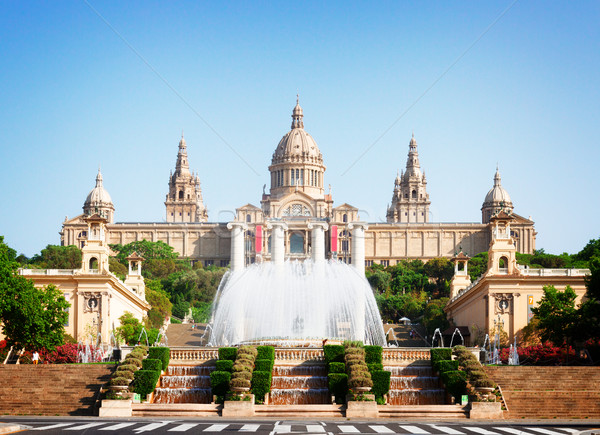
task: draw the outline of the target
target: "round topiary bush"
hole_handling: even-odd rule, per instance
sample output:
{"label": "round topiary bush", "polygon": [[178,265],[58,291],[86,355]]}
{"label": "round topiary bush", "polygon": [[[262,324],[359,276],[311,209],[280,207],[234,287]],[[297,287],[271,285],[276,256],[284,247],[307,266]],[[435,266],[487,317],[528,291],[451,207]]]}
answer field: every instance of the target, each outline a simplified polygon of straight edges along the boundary
{"label": "round topiary bush", "polygon": [[129,365],[133,365],[137,367],[137,368],[141,368],[142,366],[142,361],[139,359],[133,357],[129,357],[129,356],[125,359],[125,363]]}
{"label": "round topiary bush", "polygon": [[133,371],[125,370],[118,370],[117,372],[116,370],[114,377],[123,377],[127,379],[132,380],[134,379],[134,373]]}
{"label": "round topiary bush", "polygon": [[362,377],[351,377],[348,381],[348,385],[350,388],[363,387],[367,387],[371,388],[373,385],[371,378],[360,376]]}
{"label": "round topiary bush", "polygon": [[128,386],[130,382],[130,380],[124,377],[115,377],[110,380],[110,385],[115,386]]}
{"label": "round topiary bush", "polygon": [[118,366],[117,371],[128,371],[135,372],[138,368],[136,365],[132,364],[128,364],[124,362],[122,364]]}
{"label": "round topiary bush", "polygon": [[495,388],[495,386],[496,386],[494,382],[488,378],[483,378],[485,379],[478,379],[474,381],[473,386],[476,388]]}
{"label": "round topiary bush", "polygon": [[230,383],[231,387],[238,388],[250,388],[251,386],[251,381],[246,379],[238,378],[232,378],[231,382]]}
{"label": "round topiary bush", "polygon": [[253,373],[249,371],[241,371],[239,372],[235,372],[235,375],[234,373],[233,378],[238,379],[245,379],[251,381],[252,379]]}
{"label": "round topiary bush", "polygon": [[252,367],[244,364],[237,363],[233,365],[232,370],[233,373],[238,372],[245,371],[252,372]]}
{"label": "round topiary bush", "polygon": [[238,357],[242,354],[247,354],[252,355],[255,359],[258,353],[258,352],[256,348],[252,346],[244,345],[245,346],[241,346],[238,350]]}

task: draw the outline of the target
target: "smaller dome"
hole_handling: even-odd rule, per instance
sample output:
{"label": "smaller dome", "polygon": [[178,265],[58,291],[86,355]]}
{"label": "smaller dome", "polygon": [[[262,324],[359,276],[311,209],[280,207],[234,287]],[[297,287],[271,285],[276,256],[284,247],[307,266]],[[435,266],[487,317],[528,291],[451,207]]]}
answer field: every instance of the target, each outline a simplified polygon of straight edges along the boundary
{"label": "smaller dome", "polygon": [[501,179],[498,168],[494,177],[494,184],[493,188],[489,190],[485,198],[484,202],[484,206],[499,205],[501,203],[506,207],[512,207],[511,199],[508,193],[501,185]]}
{"label": "smaller dome", "polygon": [[109,204],[112,205],[112,200],[109,194],[103,187],[103,180],[102,175],[99,168],[98,174],[96,178],[96,187],[90,191],[86,199],[84,204],[84,208],[87,208],[91,206],[105,206]]}

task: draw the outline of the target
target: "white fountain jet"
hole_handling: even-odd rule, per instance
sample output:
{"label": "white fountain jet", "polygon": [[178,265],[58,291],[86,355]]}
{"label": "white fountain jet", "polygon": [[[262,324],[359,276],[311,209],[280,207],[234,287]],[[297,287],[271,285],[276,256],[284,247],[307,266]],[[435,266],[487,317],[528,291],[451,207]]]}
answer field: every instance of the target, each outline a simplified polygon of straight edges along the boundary
{"label": "white fountain jet", "polygon": [[231,263],[230,267],[232,272],[240,271],[245,267],[244,237],[244,233],[248,228],[246,224],[241,222],[228,222],[227,227],[231,232]]}

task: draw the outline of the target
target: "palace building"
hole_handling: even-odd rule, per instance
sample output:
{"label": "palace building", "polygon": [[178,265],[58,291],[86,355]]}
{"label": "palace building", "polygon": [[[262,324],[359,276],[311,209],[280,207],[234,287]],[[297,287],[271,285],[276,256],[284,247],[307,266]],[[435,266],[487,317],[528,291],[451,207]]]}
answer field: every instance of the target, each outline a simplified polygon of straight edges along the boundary
{"label": "palace building", "polygon": [[395,178],[391,202],[386,211],[386,222],[361,222],[357,207],[344,202],[336,206],[330,190],[325,189],[325,160],[316,142],[305,129],[303,111],[298,101],[292,112],[291,128],[276,145],[269,168],[270,187],[255,204],[249,203],[238,208],[235,222],[211,222],[203,201],[199,176],[190,172],[185,138],[180,139],[175,169],[170,175],[165,203],[165,222],[143,222],[125,223],[115,222],[116,208],[104,187],[100,170],[96,178],[96,186],[85,200],[82,214],[62,222],[61,244],[83,247],[88,237],[87,217],[95,213],[106,219],[106,240],[110,243],[125,244],[139,240],[162,241],[172,246],[180,256],[207,265],[228,266],[232,258],[231,226],[243,229],[244,242],[243,259],[244,264],[271,260],[271,233],[275,222],[285,223],[283,250],[285,258],[302,260],[311,257],[315,223],[325,230],[325,256],[352,263],[353,228],[361,227],[361,243],[364,236],[364,267],[374,264],[393,265],[404,259],[420,259],[424,261],[437,257],[452,257],[460,250],[472,256],[487,250],[492,239],[491,218],[502,210],[512,216],[511,236],[515,241],[516,250],[523,253],[534,253],[536,234],[533,221],[516,214],[510,196],[502,186],[499,170],[495,173],[492,186],[481,205],[481,222],[463,223],[449,223],[429,222],[430,201],[425,174],[421,169],[417,142],[414,136],[410,139],[406,169]]}

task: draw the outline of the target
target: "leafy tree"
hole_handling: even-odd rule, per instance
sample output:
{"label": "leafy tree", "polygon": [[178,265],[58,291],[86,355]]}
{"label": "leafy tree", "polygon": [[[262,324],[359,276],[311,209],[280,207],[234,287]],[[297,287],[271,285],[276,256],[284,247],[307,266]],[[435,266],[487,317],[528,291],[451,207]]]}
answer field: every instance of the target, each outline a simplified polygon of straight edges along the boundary
{"label": "leafy tree", "polygon": [[488,261],[488,252],[483,252],[476,255],[469,260],[468,265],[468,271],[471,281],[474,281],[485,272],[487,271]]}
{"label": "leafy tree", "polygon": [[80,249],[73,245],[66,246],[48,245],[38,254],[34,255],[30,261],[30,263],[39,267],[50,269],[80,269],[82,265],[82,253]]}
{"label": "leafy tree", "polygon": [[550,341],[557,345],[561,345],[573,337],[578,320],[578,314],[575,307],[576,293],[570,286],[566,286],[565,290],[561,292],[551,285],[543,286],[544,294],[537,307],[532,308],[532,311],[538,320],[538,330],[543,341]]}
{"label": "leafy tree", "polygon": [[0,319],[8,345],[23,348],[29,351],[38,350],[45,348],[52,351],[58,346],[63,344],[64,326],[68,319],[68,314],[67,310],[70,305],[65,299],[61,291],[52,284],[40,289],[35,288],[33,282],[18,274],[19,264],[16,260],[16,252],[4,243],[4,238],[0,235]]}
{"label": "leafy tree", "polygon": [[146,301],[153,307],[148,311],[147,318],[147,326],[151,328],[160,328],[164,323],[165,319],[171,317],[172,309],[172,304],[169,299],[167,294],[163,289],[160,281],[147,279],[145,282],[146,288]]}
{"label": "leafy tree", "polygon": [[436,328],[438,328],[442,331],[448,328],[450,324],[443,309],[450,298],[445,297],[443,298],[432,300],[426,305],[423,316],[423,325],[427,328],[428,335],[432,335]]}
{"label": "leafy tree", "polygon": [[[126,312],[119,318],[121,325],[116,328],[119,336],[129,345],[133,345],[137,344],[139,340],[142,344],[146,345],[146,336],[141,332],[145,329],[142,323],[130,312]],[[151,345],[155,342],[159,332],[158,329],[153,328],[146,330],[149,345]]]}
{"label": "leafy tree", "polygon": [[141,256],[146,260],[161,259],[159,260],[171,259],[176,260],[179,254],[174,251],[173,247],[162,241],[153,242],[145,240],[132,242],[126,245],[116,244],[111,244],[110,246],[114,251],[118,252],[117,258],[122,264],[127,264],[126,258],[134,252]]}
{"label": "leafy tree", "polygon": [[392,294],[388,296],[382,295],[376,295],[376,300],[383,320],[392,323],[398,323],[399,319],[403,317],[407,317],[412,320],[422,317],[428,297],[426,292],[413,292],[413,293],[401,294]]}
{"label": "leafy tree", "polygon": [[435,290],[438,295],[446,295],[446,284],[452,277],[454,273],[453,265],[448,258],[443,257],[439,258],[434,258],[425,263],[424,267],[424,271],[428,276],[434,280],[436,286]]}
{"label": "leafy tree", "polygon": [[184,319],[187,314],[188,314],[190,306],[189,302],[186,301],[179,298],[179,300],[174,303],[173,306],[172,312],[174,316],[180,318],[180,319]]}
{"label": "leafy tree", "polygon": [[577,330],[577,337],[581,339],[600,339],[600,257],[592,257],[589,261],[590,274],[585,278],[586,288],[585,300],[578,309],[578,313],[580,321]]}
{"label": "leafy tree", "polygon": [[418,292],[423,291],[428,287],[429,281],[428,277],[424,272],[423,264],[420,260],[406,261],[404,260],[394,266],[388,268],[392,275],[390,286],[392,293],[396,294],[401,293],[407,294],[414,290]]}
{"label": "leafy tree", "polygon": [[381,294],[388,292],[390,287],[391,277],[390,273],[387,272],[382,269],[377,269],[373,270],[368,268],[365,275],[371,286],[373,290]]}
{"label": "leafy tree", "polygon": [[590,261],[593,257],[600,258],[600,238],[590,240],[582,250],[578,253],[573,256],[578,260],[583,261]]}
{"label": "leafy tree", "polygon": [[109,261],[109,271],[116,275],[117,276],[121,279],[124,280],[126,276],[128,273],[128,267],[119,262],[116,258],[110,256]]}
{"label": "leafy tree", "polygon": [[210,320],[212,309],[212,304],[207,302],[199,302],[197,307],[192,307],[192,315],[195,323],[208,323]]}

